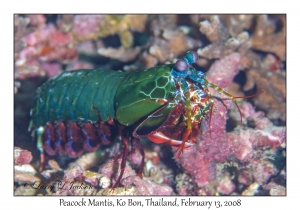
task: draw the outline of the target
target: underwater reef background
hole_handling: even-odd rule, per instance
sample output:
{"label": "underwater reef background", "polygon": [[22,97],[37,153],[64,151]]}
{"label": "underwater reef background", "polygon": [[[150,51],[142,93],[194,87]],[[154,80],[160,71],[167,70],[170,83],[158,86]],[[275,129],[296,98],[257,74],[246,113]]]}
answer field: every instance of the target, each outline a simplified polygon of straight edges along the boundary
{"label": "underwater reef background", "polygon": [[[14,144],[15,148],[14,195],[286,195],[286,19],[286,15],[160,15],[35,15],[14,15]],[[239,113],[231,100],[216,100],[209,130],[209,120],[204,119],[201,125],[201,138],[197,145],[189,149],[185,149],[178,161],[174,159],[175,149],[168,145],[155,144],[146,139],[141,139],[145,151],[145,165],[142,179],[136,175],[141,158],[138,152],[130,155],[120,187],[110,191],[119,171],[115,167],[121,160],[113,158],[119,155],[122,148],[121,142],[117,142],[110,146],[102,147],[95,152],[87,153],[76,159],[58,155],[50,158],[44,171],[38,172],[40,158],[36,143],[28,129],[35,90],[48,79],[68,70],[100,68],[130,72],[174,62],[190,50],[196,51],[200,58],[193,67],[206,73],[208,81],[224,88],[234,96],[248,96],[262,90],[265,92],[249,99],[242,99],[238,101],[243,117],[243,125],[241,125]],[[70,189],[71,185],[83,185],[91,187]],[[35,187],[26,187],[23,183],[36,183]],[[57,180],[66,183],[63,188],[58,186]],[[213,91],[213,95],[222,99],[222,95]],[[45,188],[41,186],[54,186],[54,188]]]}

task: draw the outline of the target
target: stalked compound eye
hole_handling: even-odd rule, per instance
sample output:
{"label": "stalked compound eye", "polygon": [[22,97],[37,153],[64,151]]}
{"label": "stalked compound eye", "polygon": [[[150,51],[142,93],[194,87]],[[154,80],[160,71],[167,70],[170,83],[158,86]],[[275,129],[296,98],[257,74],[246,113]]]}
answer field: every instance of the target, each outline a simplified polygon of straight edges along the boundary
{"label": "stalked compound eye", "polygon": [[194,51],[188,51],[185,56],[184,58],[187,62],[189,64],[195,63],[197,62],[199,58],[198,54]]}
{"label": "stalked compound eye", "polygon": [[188,64],[186,63],[187,62],[181,59],[180,59],[176,61],[175,66],[176,70],[182,72],[187,70],[188,66]]}

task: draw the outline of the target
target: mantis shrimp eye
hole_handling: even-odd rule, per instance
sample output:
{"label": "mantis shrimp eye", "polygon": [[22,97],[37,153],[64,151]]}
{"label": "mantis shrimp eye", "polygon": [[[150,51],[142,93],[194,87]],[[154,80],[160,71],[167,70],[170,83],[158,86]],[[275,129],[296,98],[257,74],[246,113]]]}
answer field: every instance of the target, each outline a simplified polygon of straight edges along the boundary
{"label": "mantis shrimp eye", "polygon": [[198,54],[194,51],[188,51],[185,56],[185,58],[184,56],[185,60],[189,63],[188,64],[196,63],[197,62],[199,58]]}
{"label": "mantis shrimp eye", "polygon": [[180,59],[176,61],[175,66],[176,70],[180,71],[181,72],[186,71],[188,67],[188,64],[186,63],[187,62],[181,59]]}

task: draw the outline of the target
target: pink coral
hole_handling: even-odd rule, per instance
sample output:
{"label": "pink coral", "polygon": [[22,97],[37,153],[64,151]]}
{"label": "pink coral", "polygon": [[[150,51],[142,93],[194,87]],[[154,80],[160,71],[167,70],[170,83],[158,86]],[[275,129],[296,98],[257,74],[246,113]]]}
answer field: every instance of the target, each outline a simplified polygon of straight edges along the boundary
{"label": "pink coral", "polygon": [[84,178],[84,173],[81,167],[79,166],[75,166],[65,171],[64,179],[65,181],[74,180],[83,180]]}
{"label": "pink coral", "polygon": [[47,72],[47,76],[50,77],[50,78],[55,76],[61,73],[62,72],[62,68],[60,64],[59,63],[55,63],[43,62],[44,63],[40,63],[41,67]]}
{"label": "pink coral", "polygon": [[67,66],[66,70],[73,70],[88,69],[93,69],[94,67],[94,65],[88,62],[81,61],[77,61],[72,63],[71,63]]}
{"label": "pink coral", "polygon": [[252,182],[253,181],[252,174],[249,170],[241,170],[239,174],[238,179],[239,183],[246,185],[250,185]]}
{"label": "pink coral", "polygon": [[254,172],[253,174],[255,179],[257,183],[262,184],[267,182],[271,176],[276,174],[277,172],[278,174],[278,169],[276,168],[274,164],[267,160],[255,160],[253,161],[252,162],[252,167]]}
{"label": "pink coral", "polygon": [[100,28],[100,25],[103,20],[104,16],[102,15],[75,15],[74,18],[73,22],[72,33],[75,37],[76,39],[81,40],[85,40],[96,39],[98,36]]}
{"label": "pink coral", "polygon": [[229,55],[224,57],[224,58],[217,61],[212,65],[209,71],[206,75],[208,81],[222,88],[226,88],[227,87],[232,83],[233,79],[238,72],[241,59],[239,53],[233,53]]}
{"label": "pink coral", "polygon": [[15,165],[22,165],[30,163],[32,159],[32,155],[30,151],[24,150],[18,147],[15,147],[14,150],[14,157]]}
{"label": "pink coral", "polygon": [[225,176],[224,178],[220,180],[219,185],[217,189],[220,193],[227,195],[231,194],[235,189],[235,185],[234,184],[230,178],[231,177]]}
{"label": "pink coral", "polygon": [[[17,57],[15,65],[16,65],[16,72],[15,77],[22,79],[27,77],[38,76],[44,76],[46,73],[50,78],[60,73],[62,68],[60,63],[68,62],[77,57],[77,49],[70,43],[73,43],[73,39],[71,35],[57,30],[53,24],[49,24],[36,30],[36,31],[29,34],[25,36],[21,39],[26,47],[21,50]],[[53,61],[59,61],[56,63],[49,63]]]}
{"label": "pink coral", "polygon": [[102,175],[96,172],[88,171],[83,171],[81,167],[77,165],[66,170],[64,172],[63,182],[59,180],[55,185],[57,189],[56,190],[55,195],[95,195],[97,190],[98,189],[96,189],[99,183],[99,181]]}
{"label": "pink coral", "polygon": [[36,46],[42,44],[48,44],[48,46],[56,47],[57,46],[64,46],[68,44],[72,41],[72,37],[70,34],[59,32],[61,31],[57,30],[55,26],[51,24],[50,24],[43,28],[26,36],[22,39],[26,44],[28,46]]}
{"label": "pink coral", "polygon": [[[120,173],[120,167],[121,159],[116,160],[116,161],[113,159],[109,159],[105,164],[100,167],[99,172],[100,173],[112,178],[113,176],[113,184],[114,184]],[[128,163],[126,163],[125,172],[124,170],[123,178],[126,177],[136,175],[135,171],[130,167]],[[114,170],[118,165],[118,170],[116,174],[115,170]]]}
{"label": "pink coral", "polygon": [[[127,162],[121,183],[121,184],[125,186],[134,185],[137,187],[138,192],[142,195],[171,195],[173,191],[171,187],[165,185],[161,185],[157,184],[150,178],[144,177],[142,180],[138,175],[137,177],[135,172]],[[115,183],[115,179],[119,176],[120,170],[119,166],[118,168],[118,172],[114,174],[114,170],[113,169],[115,166],[120,164],[121,159],[114,161],[113,159],[109,159],[105,164],[101,166],[99,172],[109,177],[113,178],[113,183]]]}
{"label": "pink coral", "polygon": [[161,195],[159,196],[166,195],[171,195],[172,193],[173,192],[171,187],[166,185],[159,185],[155,183],[149,178],[145,178],[141,179],[140,177],[136,176],[129,176],[122,181],[122,183],[126,185],[130,185],[134,184],[137,188],[140,194],[143,195]]}
{"label": "pink coral", "polygon": [[39,27],[43,27],[45,25],[46,21],[46,19],[44,15],[38,14],[31,14],[29,15],[25,15],[30,19],[30,23],[32,26]]}
{"label": "pink coral", "polygon": [[[77,57],[77,51],[76,47],[72,44],[74,41],[71,35],[60,31],[52,24],[48,24],[25,36],[21,39],[24,44],[25,48],[20,51],[16,56],[17,58],[15,63],[16,69],[15,77],[21,79],[28,77],[39,76],[43,76],[47,74],[48,77],[52,77],[60,73],[62,68],[61,63],[65,63],[71,61]],[[54,64],[53,61],[57,61]]]}
{"label": "pink coral", "polygon": [[75,47],[71,45],[73,39],[71,35],[63,33],[55,28],[55,25],[50,24],[32,33],[31,33],[24,37],[22,39],[26,46],[20,53],[20,60],[24,59],[26,64],[29,65],[31,61],[36,61],[37,59],[41,61],[48,61],[59,60],[65,62],[73,59],[77,56],[77,52]]}

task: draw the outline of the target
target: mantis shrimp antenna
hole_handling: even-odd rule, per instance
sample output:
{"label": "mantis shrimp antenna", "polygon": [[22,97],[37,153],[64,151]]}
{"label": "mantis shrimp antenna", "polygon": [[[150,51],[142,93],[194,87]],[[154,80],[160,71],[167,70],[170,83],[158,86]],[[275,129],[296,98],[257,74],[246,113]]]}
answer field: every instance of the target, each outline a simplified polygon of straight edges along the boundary
{"label": "mantis shrimp antenna", "polygon": [[[254,97],[263,92],[264,92],[263,90],[249,96],[233,96],[227,92],[223,89],[211,83],[206,80],[205,83],[205,85],[214,89],[220,93],[221,93],[229,97],[235,104],[240,114],[240,120],[242,125],[242,114],[238,105],[236,101],[236,99],[242,98],[244,99]],[[214,105],[213,101],[212,103],[210,113],[210,119],[211,117],[211,112]]]}

